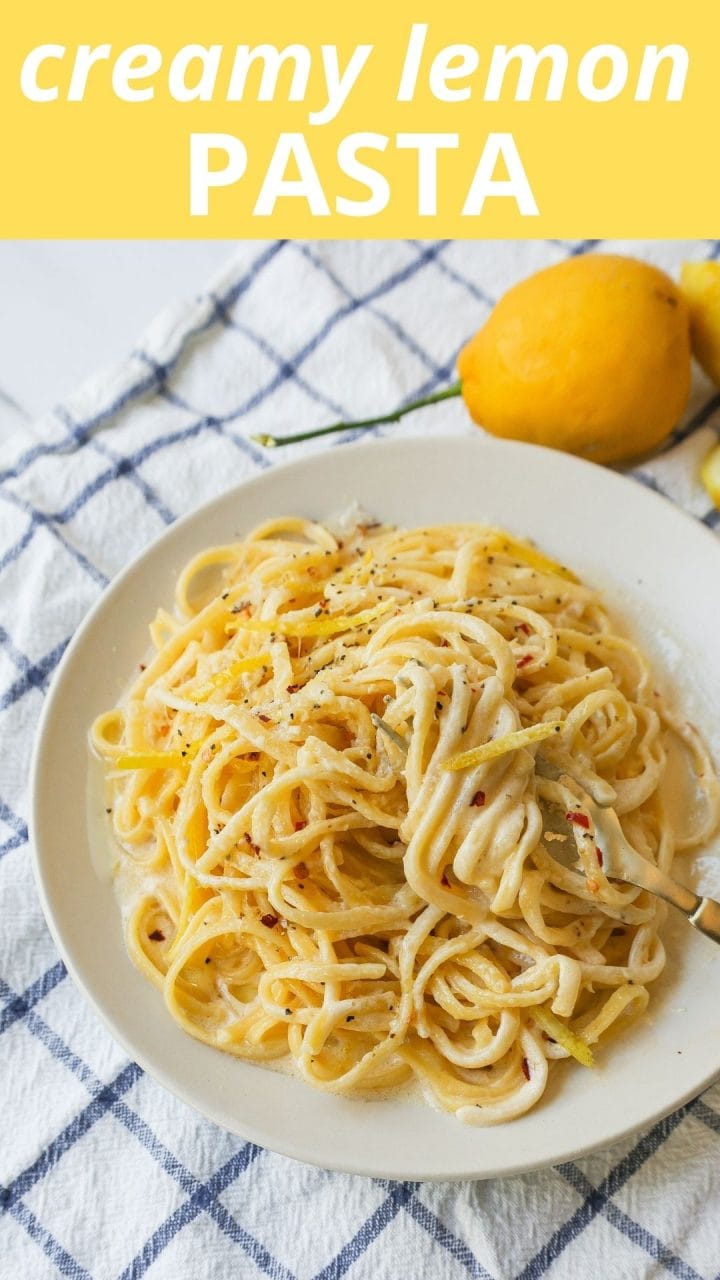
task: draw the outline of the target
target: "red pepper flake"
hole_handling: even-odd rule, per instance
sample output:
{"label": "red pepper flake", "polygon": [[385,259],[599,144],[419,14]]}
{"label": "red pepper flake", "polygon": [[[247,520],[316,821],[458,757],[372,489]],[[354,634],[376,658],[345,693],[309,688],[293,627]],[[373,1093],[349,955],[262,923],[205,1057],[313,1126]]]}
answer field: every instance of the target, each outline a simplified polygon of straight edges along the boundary
{"label": "red pepper flake", "polygon": [[603,854],[601,849],[596,845],[595,851],[599,867],[603,867]]}
{"label": "red pepper flake", "polygon": [[307,821],[301,820],[303,821],[298,821],[294,823],[294,828],[295,832],[301,831],[307,827]]}
{"label": "red pepper flake", "polygon": [[255,856],[260,856],[260,849],[258,845],[253,841],[249,833],[245,833],[243,837],[244,840],[250,848],[250,849]]}
{"label": "red pepper flake", "polygon": [[240,758],[250,761],[257,761],[260,756],[260,751],[251,751],[242,754],[244,755]]}
{"label": "red pepper flake", "polygon": [[263,723],[270,723],[270,717],[262,713],[258,713],[258,719]]}
{"label": "red pepper flake", "polygon": [[585,829],[589,829],[590,825],[590,821],[588,816],[582,812],[578,811],[568,811],[565,816],[566,820]]}
{"label": "red pepper flake", "polygon": [[294,866],[293,873],[298,880],[303,881],[308,877],[309,873],[307,865],[302,860]]}
{"label": "red pepper flake", "polygon": [[449,887],[450,883],[446,875],[445,876],[444,872],[441,878],[441,884],[447,887]]}
{"label": "red pepper flake", "polygon": [[527,1058],[523,1057],[521,1065],[522,1071],[525,1078],[529,1081],[531,1077],[529,1064]]}
{"label": "red pepper flake", "polygon": [[527,635],[531,635],[531,628],[526,622],[522,622],[515,625],[515,630],[519,631]]}
{"label": "red pepper flake", "polygon": [[163,932],[158,928],[156,928],[148,935],[150,940],[157,942],[161,942],[165,940],[165,936]]}
{"label": "red pepper flake", "polygon": [[521,669],[533,660],[533,655],[525,654],[517,660],[516,665],[518,669]]}
{"label": "red pepper flake", "polygon": [[474,794],[470,803],[472,807],[481,807],[485,805],[486,799],[485,791],[479,790]]}
{"label": "red pepper flake", "polygon": [[286,691],[290,694],[294,694],[299,690],[300,686],[299,684],[292,684],[286,687]]}
{"label": "red pepper flake", "polygon": [[274,928],[278,922],[278,917],[270,913],[268,913],[261,916],[260,919],[261,923],[266,927],[270,929]]}

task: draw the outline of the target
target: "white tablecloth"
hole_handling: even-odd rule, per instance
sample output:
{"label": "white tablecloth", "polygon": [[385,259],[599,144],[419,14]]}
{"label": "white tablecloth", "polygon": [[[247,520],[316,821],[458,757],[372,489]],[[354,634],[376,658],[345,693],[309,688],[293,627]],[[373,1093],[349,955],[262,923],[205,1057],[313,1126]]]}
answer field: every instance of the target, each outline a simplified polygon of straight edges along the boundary
{"label": "white tablecloth", "polygon": [[[622,244],[532,242],[246,243],[206,295],[161,315],[125,362],[99,375],[60,408],[4,444],[0,453],[0,881],[3,927],[0,942],[0,1043],[2,1104],[0,1270],[10,1278],[201,1280],[262,1275],[296,1280],[511,1278],[715,1277],[720,1269],[720,1086],[643,1134],[590,1158],[512,1180],[458,1185],[387,1183],[318,1171],[248,1145],[202,1120],[127,1061],[70,982],[49,938],[33,888],[27,842],[27,771],[33,735],[47,684],[74,629],[110,578],[170,521],[233,482],[304,451],[337,446],[337,438],[269,454],[247,440],[251,432],[319,425],[337,417],[375,414],[451,381],[457,350],[504,288],[532,270],[576,252],[616,249],[639,253],[666,267],[720,250],[709,242]],[[637,474],[714,527],[717,519],[695,477],[697,463],[717,434],[720,397],[699,379],[687,421],[664,454]],[[385,435],[473,431],[460,401],[420,412]]]}

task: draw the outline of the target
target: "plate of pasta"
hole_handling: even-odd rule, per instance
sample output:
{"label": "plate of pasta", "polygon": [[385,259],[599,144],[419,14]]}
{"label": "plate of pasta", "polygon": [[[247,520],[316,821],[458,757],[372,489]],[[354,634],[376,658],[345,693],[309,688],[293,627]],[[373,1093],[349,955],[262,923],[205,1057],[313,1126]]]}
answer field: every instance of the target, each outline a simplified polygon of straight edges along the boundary
{"label": "plate of pasta", "polygon": [[36,877],[50,927],[73,976],[127,1052],[170,1090],[220,1125],[282,1153],[326,1167],[391,1178],[497,1177],[572,1158],[648,1124],[699,1092],[720,1071],[720,1016],[707,992],[720,978],[720,950],[647,892],[609,877],[580,794],[614,810],[632,847],[658,867],[717,896],[720,880],[718,734],[708,709],[720,703],[720,552],[711,533],[636,483],[565,454],[475,437],[354,444],[278,468],[220,496],[172,527],[111,585],[69,646],[47,701],[33,765],[32,829]]}

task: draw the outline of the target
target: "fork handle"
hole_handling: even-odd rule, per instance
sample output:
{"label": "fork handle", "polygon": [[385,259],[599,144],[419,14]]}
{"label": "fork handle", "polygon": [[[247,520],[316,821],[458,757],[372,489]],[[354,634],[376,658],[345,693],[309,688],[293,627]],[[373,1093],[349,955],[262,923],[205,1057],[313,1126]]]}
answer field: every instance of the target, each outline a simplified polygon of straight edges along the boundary
{"label": "fork handle", "polygon": [[720,903],[709,897],[698,898],[696,908],[688,917],[691,924],[701,932],[720,944]]}
{"label": "fork handle", "polygon": [[682,912],[693,926],[716,943],[720,943],[720,902],[708,897],[702,897],[673,879],[654,865],[640,860],[637,855],[624,840],[619,852],[627,848],[627,874],[623,875],[623,879],[655,894]]}

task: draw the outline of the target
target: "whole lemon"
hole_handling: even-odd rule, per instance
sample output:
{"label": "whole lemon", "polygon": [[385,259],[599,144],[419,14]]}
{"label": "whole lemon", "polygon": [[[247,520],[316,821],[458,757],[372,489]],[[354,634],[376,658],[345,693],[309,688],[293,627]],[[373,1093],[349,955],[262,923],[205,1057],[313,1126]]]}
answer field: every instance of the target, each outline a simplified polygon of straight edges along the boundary
{"label": "whole lemon", "polygon": [[714,261],[686,262],[681,269],[681,291],[689,306],[691,341],[693,354],[710,379],[720,386],[720,263]]}
{"label": "whole lemon", "polygon": [[687,403],[691,373],[688,307],[672,280],[664,272],[632,258],[615,255],[578,256],[534,274],[510,289],[498,302],[485,325],[462,349],[458,361],[463,396],[473,420],[496,436],[528,441],[576,453],[598,462],[614,462],[641,454],[660,443],[678,422]]}

